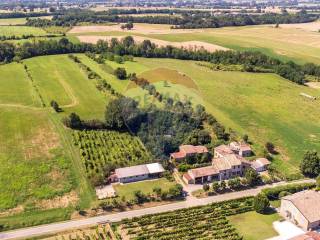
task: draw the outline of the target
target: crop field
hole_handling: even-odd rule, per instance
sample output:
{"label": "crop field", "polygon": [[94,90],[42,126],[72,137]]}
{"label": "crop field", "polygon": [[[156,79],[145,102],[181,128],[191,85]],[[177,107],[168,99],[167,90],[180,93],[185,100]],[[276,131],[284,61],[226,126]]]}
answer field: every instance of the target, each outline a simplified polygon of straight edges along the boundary
{"label": "crop field", "polygon": [[[155,83],[157,90],[165,94],[170,90],[172,96],[191,96],[191,100],[205,104],[208,111],[212,113],[225,125],[236,130],[241,134],[248,134],[253,142],[256,154],[262,154],[262,148],[267,141],[273,142],[280,153],[272,162],[283,172],[289,174],[297,174],[299,164],[305,151],[312,149],[320,150],[320,140],[319,118],[320,114],[318,101],[311,101],[300,96],[301,91],[317,97],[320,91],[311,88],[294,84],[274,74],[216,71],[202,67],[191,61],[186,61],[163,59],[150,59],[136,58],[136,63],[150,69],[139,74],[147,79],[151,75],[153,79],[166,80],[170,86],[164,85],[163,81]],[[186,79],[186,83],[173,84],[177,72],[181,75],[180,79]],[[135,72],[134,65],[123,65],[130,72]],[[132,97],[134,90],[130,84],[126,93]],[[197,90],[190,88],[190,78],[197,86]],[[136,98],[141,97],[138,92]],[[168,69],[166,75],[164,69]]]}
{"label": "crop field", "polygon": [[280,25],[279,29],[268,25],[237,27],[230,27],[215,29],[170,29],[170,25],[150,24],[135,24],[135,28],[129,31],[121,30],[119,25],[109,26],[96,26],[76,27],[68,33],[75,36],[120,36],[130,35],[150,38],[172,42],[177,42],[198,41],[213,44],[227,48],[238,50],[259,50],[271,56],[277,57],[283,60],[293,60],[299,63],[311,62],[320,63],[320,35],[316,29],[320,29],[320,21],[314,23],[287,25]]}
{"label": "crop field", "polygon": [[235,227],[228,221],[227,217],[241,213],[247,212],[252,210],[252,199],[239,199],[231,201],[213,204],[201,207],[190,208],[176,211],[139,217],[122,221],[120,227],[123,238],[136,240],[141,239],[155,239],[159,240],[180,239],[197,239],[201,240],[218,239],[223,239],[238,240],[242,239]]}
{"label": "crop field", "polygon": [[136,165],[150,162],[152,158],[149,152],[144,147],[140,140],[136,137],[134,137],[127,133],[121,133],[113,131],[75,131],[73,134],[74,144],[77,145],[80,151],[81,158],[86,168],[87,174],[90,179],[99,178],[99,177],[104,178],[107,171],[106,169]]}

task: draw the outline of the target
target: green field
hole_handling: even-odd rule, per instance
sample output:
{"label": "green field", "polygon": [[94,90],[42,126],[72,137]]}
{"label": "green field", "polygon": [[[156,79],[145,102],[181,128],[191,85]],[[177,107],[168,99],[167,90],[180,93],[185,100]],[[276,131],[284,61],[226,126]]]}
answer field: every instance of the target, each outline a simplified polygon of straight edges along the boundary
{"label": "green field", "polygon": [[228,218],[232,225],[234,225],[239,232],[244,238],[244,240],[262,240],[277,236],[278,234],[273,228],[272,223],[281,219],[277,213],[266,215],[259,214],[255,212],[248,212],[241,214],[235,215],[228,217]]}
{"label": "green field", "polygon": [[43,207],[34,201],[38,199],[51,199],[56,196],[69,192],[74,188],[72,171],[70,171],[70,161],[63,150],[59,137],[46,112],[40,110],[18,109],[4,108],[1,108],[1,120],[0,129],[2,133],[0,139],[1,148],[0,159],[1,164],[0,175],[1,192],[0,211],[17,207],[22,205],[26,208],[26,204],[38,208]]}
{"label": "green field", "polygon": [[293,60],[299,63],[312,62],[320,64],[320,34],[316,31],[311,31],[308,26],[294,27],[282,27],[276,28],[267,25],[236,27],[229,27],[214,29],[208,29],[202,30],[197,29],[193,30],[188,29],[184,31],[180,30],[170,30],[168,25],[154,24],[148,24],[150,25],[136,23],[135,25],[138,30],[128,31],[124,31],[112,29],[101,32],[82,31],[81,33],[73,33],[69,35],[76,36],[84,35],[91,36],[117,36],[134,35],[174,42],[195,41],[200,41],[218,45],[236,50],[249,50],[260,51],[271,56],[279,58],[286,61]]}
{"label": "green field", "polygon": [[24,26],[9,26],[11,27],[4,26],[0,26],[0,35],[3,36],[17,36],[21,37],[23,35],[27,35],[42,36],[47,34],[45,31],[40,28]]}
{"label": "green field", "polygon": [[175,182],[171,182],[164,178],[159,179],[155,180],[144,181],[133,183],[129,183],[121,185],[115,185],[114,188],[117,194],[120,198],[125,197],[126,200],[130,200],[134,199],[134,192],[139,190],[143,192],[143,193],[147,195],[153,193],[153,188],[158,187],[162,189],[162,191],[167,191],[176,184]]}
{"label": "green field", "polygon": [[47,56],[34,58],[26,60],[25,62],[29,69],[34,80],[37,85],[46,105],[49,105],[51,100],[55,100],[61,105],[67,115],[68,113],[75,112],[84,118],[102,118],[103,116],[105,106],[107,102],[107,98],[97,90],[93,81],[94,80],[88,80],[84,72],[83,73],[76,64],[65,55],[61,55],[59,56]]}
{"label": "green field", "polygon": [[39,106],[40,102],[38,97],[36,93],[32,87],[32,84],[26,73],[22,64],[13,63],[6,65],[0,66],[1,77],[0,78],[0,104],[17,104],[29,106]]}
{"label": "green field", "polygon": [[[155,83],[158,91],[165,93],[170,89],[172,96],[192,96],[191,100],[204,103],[209,112],[213,113],[226,127],[230,127],[238,131],[240,135],[245,134],[249,135],[254,144],[254,148],[257,154],[262,154],[262,148],[267,141],[273,142],[278,150],[281,154],[274,159],[274,164],[283,172],[289,174],[294,174],[298,172],[298,166],[302,158],[304,151],[312,149],[320,150],[319,107],[319,101],[311,101],[300,96],[301,91],[318,97],[320,92],[317,90],[294,84],[274,74],[267,74],[236,72],[213,71],[198,65],[191,61],[185,61],[165,59],[149,59],[137,58],[136,62],[141,64],[145,68],[149,68],[148,72],[141,75],[147,77],[152,69],[158,72],[158,66],[169,69],[166,78],[170,87],[164,87],[164,83],[160,81]],[[176,80],[172,78],[172,70],[175,70],[189,78],[196,84],[198,90],[188,87],[189,83],[185,84],[169,84]],[[127,90],[127,94],[134,97],[132,93],[133,89],[129,87]],[[124,64],[131,72],[135,72],[135,69],[128,65]],[[164,74],[162,70],[160,79],[164,78]],[[139,92],[137,97],[141,97],[141,92]]]}
{"label": "green field", "polygon": [[8,19],[0,19],[0,26],[9,25],[22,25],[26,23],[26,18],[10,18]]}
{"label": "green field", "polygon": [[[65,55],[51,56],[29,59],[20,64],[13,63],[1,66],[0,87],[0,129],[2,133],[0,137],[0,161],[1,165],[0,174],[0,223],[7,229],[67,219],[76,205],[85,208],[89,207],[94,199],[94,193],[86,178],[84,166],[80,160],[79,151],[73,146],[70,131],[65,129],[61,122],[61,118],[71,112],[76,112],[84,118],[102,118],[107,98],[95,88],[95,83],[89,80],[76,64]],[[47,106],[51,98],[61,101],[64,112],[58,115],[49,107],[41,107],[39,95],[36,90],[37,88]],[[23,65],[27,64],[33,83],[28,77]],[[37,218],[42,211],[44,215]]]}

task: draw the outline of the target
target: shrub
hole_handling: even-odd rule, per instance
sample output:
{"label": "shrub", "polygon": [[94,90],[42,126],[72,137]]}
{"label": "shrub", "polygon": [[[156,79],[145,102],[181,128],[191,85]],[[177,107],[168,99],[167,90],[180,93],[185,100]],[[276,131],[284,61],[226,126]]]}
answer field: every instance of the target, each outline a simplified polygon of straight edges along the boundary
{"label": "shrub", "polygon": [[257,195],[254,199],[254,206],[253,204],[254,210],[258,213],[266,213],[266,212],[270,206],[270,204],[269,200],[265,194],[261,194],[261,193]]}
{"label": "shrub", "polygon": [[279,198],[285,197],[286,196],[291,195],[291,193],[287,191],[283,191],[279,193]]}

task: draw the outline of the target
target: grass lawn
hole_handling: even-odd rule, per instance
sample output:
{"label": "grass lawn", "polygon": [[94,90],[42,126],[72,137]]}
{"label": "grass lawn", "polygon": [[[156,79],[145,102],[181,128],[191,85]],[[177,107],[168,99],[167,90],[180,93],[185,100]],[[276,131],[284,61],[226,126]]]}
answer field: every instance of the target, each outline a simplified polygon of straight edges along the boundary
{"label": "grass lawn", "polygon": [[114,186],[115,190],[120,198],[125,197],[127,201],[128,200],[134,199],[134,192],[139,190],[143,192],[144,194],[148,194],[152,193],[152,192],[155,187],[160,187],[163,191],[167,191],[168,189],[176,184],[175,182],[171,182],[169,181],[165,178],[160,178],[162,179],[152,180],[143,181],[132,183],[130,183],[119,185]]}
{"label": "grass lawn", "polygon": [[40,106],[40,100],[34,90],[32,86],[31,82],[28,78],[22,64],[14,63],[9,64],[0,66],[0,104],[17,104],[33,106]]}
{"label": "grass lawn", "polygon": [[276,207],[274,208],[279,208],[281,205],[281,200],[274,200],[270,202],[271,206]]}
{"label": "grass lawn", "polygon": [[228,218],[232,224],[236,227],[239,232],[244,238],[244,240],[262,240],[273,237],[278,235],[276,231],[273,228],[272,223],[280,219],[280,217],[277,213],[268,215],[265,215],[259,214],[255,212],[249,212],[241,214],[240,214],[228,217]]}

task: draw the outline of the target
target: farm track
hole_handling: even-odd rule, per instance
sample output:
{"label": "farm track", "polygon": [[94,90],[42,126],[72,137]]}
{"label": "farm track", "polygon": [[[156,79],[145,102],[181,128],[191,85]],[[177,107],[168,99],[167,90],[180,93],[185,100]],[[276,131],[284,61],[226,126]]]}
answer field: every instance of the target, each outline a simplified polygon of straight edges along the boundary
{"label": "farm track", "polygon": [[22,108],[32,110],[38,110],[36,111],[47,109],[45,108],[39,107],[35,107],[23,105],[17,104],[0,104],[0,107],[11,108],[9,107],[16,108]]}
{"label": "farm track", "polygon": [[[68,84],[64,81],[63,81],[61,77],[58,77],[58,80],[59,82],[62,86],[66,92],[68,96],[71,100],[71,103],[66,105],[62,105],[61,107],[65,108],[69,108],[74,107],[78,105],[79,105],[79,101],[75,95],[74,94],[72,89],[69,84]],[[59,72],[57,71],[55,71],[55,74],[59,76],[60,76]]]}

